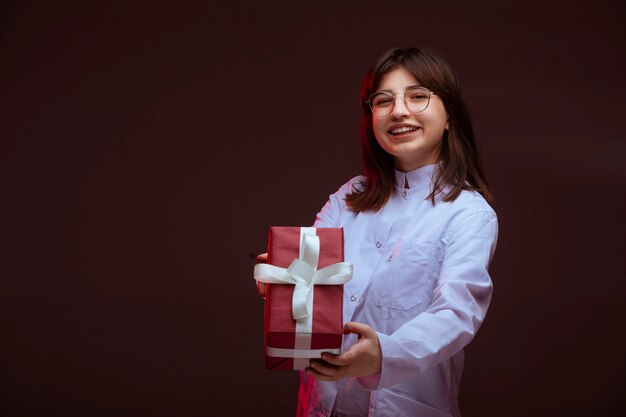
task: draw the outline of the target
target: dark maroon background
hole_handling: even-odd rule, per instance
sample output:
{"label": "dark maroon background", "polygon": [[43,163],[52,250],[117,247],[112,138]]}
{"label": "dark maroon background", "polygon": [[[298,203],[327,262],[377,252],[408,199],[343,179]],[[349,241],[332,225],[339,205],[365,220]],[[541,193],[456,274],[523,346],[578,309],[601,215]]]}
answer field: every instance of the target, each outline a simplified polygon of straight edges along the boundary
{"label": "dark maroon background", "polygon": [[620,416],[626,414],[624,340],[626,301],[624,258],[625,123],[624,9],[621,1],[565,2],[370,2],[295,2],[286,6],[264,2],[172,2],[169,6],[124,1],[71,3],[19,1],[0,5],[0,215],[2,220],[0,278],[0,416],[127,416],[292,415],[296,404],[297,374],[263,370],[263,306],[252,283],[253,254],[264,250],[269,225],[309,225],[328,195],[360,171],[358,89],[362,75],[377,56],[392,46],[424,45],[446,56],[459,69],[471,107],[500,221],[500,241],[492,269],[496,289],[491,310],[476,340],[469,346],[460,403],[465,416]]}

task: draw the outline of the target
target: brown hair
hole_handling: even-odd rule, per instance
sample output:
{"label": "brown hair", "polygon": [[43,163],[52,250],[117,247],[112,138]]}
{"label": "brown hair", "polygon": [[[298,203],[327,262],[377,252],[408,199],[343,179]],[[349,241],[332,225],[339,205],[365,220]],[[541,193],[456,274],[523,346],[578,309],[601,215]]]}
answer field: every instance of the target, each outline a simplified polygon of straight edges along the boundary
{"label": "brown hair", "polygon": [[[394,187],[395,178],[393,157],[381,148],[374,135],[372,123],[372,114],[366,100],[377,90],[384,75],[399,66],[403,67],[409,72],[423,85],[436,93],[441,99],[449,116],[448,129],[444,132],[441,149],[441,164],[434,177],[429,197],[434,205],[436,194],[445,193],[443,201],[454,201],[462,190],[471,190],[479,192],[489,203],[493,199],[483,171],[467,106],[461,92],[461,87],[455,70],[446,60],[424,49],[412,48],[394,48],[384,53],[365,76],[361,88],[362,117],[361,122],[361,143],[365,169],[366,181],[363,189],[354,189],[352,193],[346,196],[346,204],[355,211],[380,210],[388,200]],[[448,193],[443,191],[446,185],[451,187]]]}

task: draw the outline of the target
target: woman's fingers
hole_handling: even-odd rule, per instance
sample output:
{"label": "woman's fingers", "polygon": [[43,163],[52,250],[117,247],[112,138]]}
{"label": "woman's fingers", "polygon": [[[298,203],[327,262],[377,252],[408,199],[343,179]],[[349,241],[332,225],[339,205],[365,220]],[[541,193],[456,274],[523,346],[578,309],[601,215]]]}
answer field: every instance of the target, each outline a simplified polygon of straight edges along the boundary
{"label": "woman's fingers", "polygon": [[[266,284],[262,282],[257,282],[257,288],[259,295],[263,298],[265,298],[266,292]],[[256,259],[258,263],[267,263],[268,254],[266,253],[261,253],[256,256]]]}
{"label": "woman's fingers", "polygon": [[266,292],[266,283],[261,282],[257,282],[257,288],[259,295],[263,298],[265,298]]}
{"label": "woman's fingers", "polygon": [[351,364],[354,359],[354,353],[352,349],[338,355],[328,353],[324,353],[322,356],[323,360],[327,362],[332,365],[341,366],[345,366]]}
{"label": "woman's fingers", "polygon": [[306,367],[305,371],[308,375],[313,377],[321,381],[333,381],[337,380],[337,379],[321,373],[311,367]]}
{"label": "woman's fingers", "polygon": [[335,381],[340,379],[344,376],[345,370],[344,368],[332,365],[326,362],[318,360],[311,360],[310,365],[306,370],[308,374],[313,376],[321,380],[328,381]]}
{"label": "woman's fingers", "polygon": [[354,333],[359,335],[359,339],[363,338],[370,338],[375,336],[375,331],[368,325],[356,322],[349,322],[344,325],[343,333],[345,334]]}
{"label": "woman's fingers", "polygon": [[307,373],[316,378],[325,381],[335,381],[345,377],[363,377],[381,373],[382,355],[377,333],[369,326],[361,323],[351,322],[344,325],[344,334],[353,333],[358,334],[359,338],[358,342],[350,347],[347,351],[338,355],[327,353],[322,353],[322,360],[311,360],[309,369],[307,367]]}

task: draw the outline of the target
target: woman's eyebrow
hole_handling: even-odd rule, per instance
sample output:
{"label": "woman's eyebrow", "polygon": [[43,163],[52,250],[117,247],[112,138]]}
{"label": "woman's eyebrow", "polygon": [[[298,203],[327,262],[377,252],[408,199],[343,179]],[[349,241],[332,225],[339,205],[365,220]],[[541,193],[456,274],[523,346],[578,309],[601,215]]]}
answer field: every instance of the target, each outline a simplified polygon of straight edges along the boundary
{"label": "woman's eyebrow", "polygon": [[[407,91],[414,88],[423,87],[422,85],[418,84],[414,85],[413,85],[406,87],[404,91],[406,92]],[[379,90],[376,92],[386,92],[393,93],[393,91],[389,89],[385,89],[383,90]]]}

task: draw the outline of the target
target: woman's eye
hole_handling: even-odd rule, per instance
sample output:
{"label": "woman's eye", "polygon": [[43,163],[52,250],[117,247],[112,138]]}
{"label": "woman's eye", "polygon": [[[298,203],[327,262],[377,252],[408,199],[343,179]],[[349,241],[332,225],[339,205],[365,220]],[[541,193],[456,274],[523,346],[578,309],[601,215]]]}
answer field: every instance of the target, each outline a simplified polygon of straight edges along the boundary
{"label": "woman's eye", "polygon": [[409,96],[410,101],[411,100],[423,100],[427,98],[427,95],[423,94],[413,94]]}
{"label": "woman's eye", "polygon": [[377,106],[382,106],[389,105],[394,102],[393,101],[391,98],[382,98],[375,100],[374,104]]}

